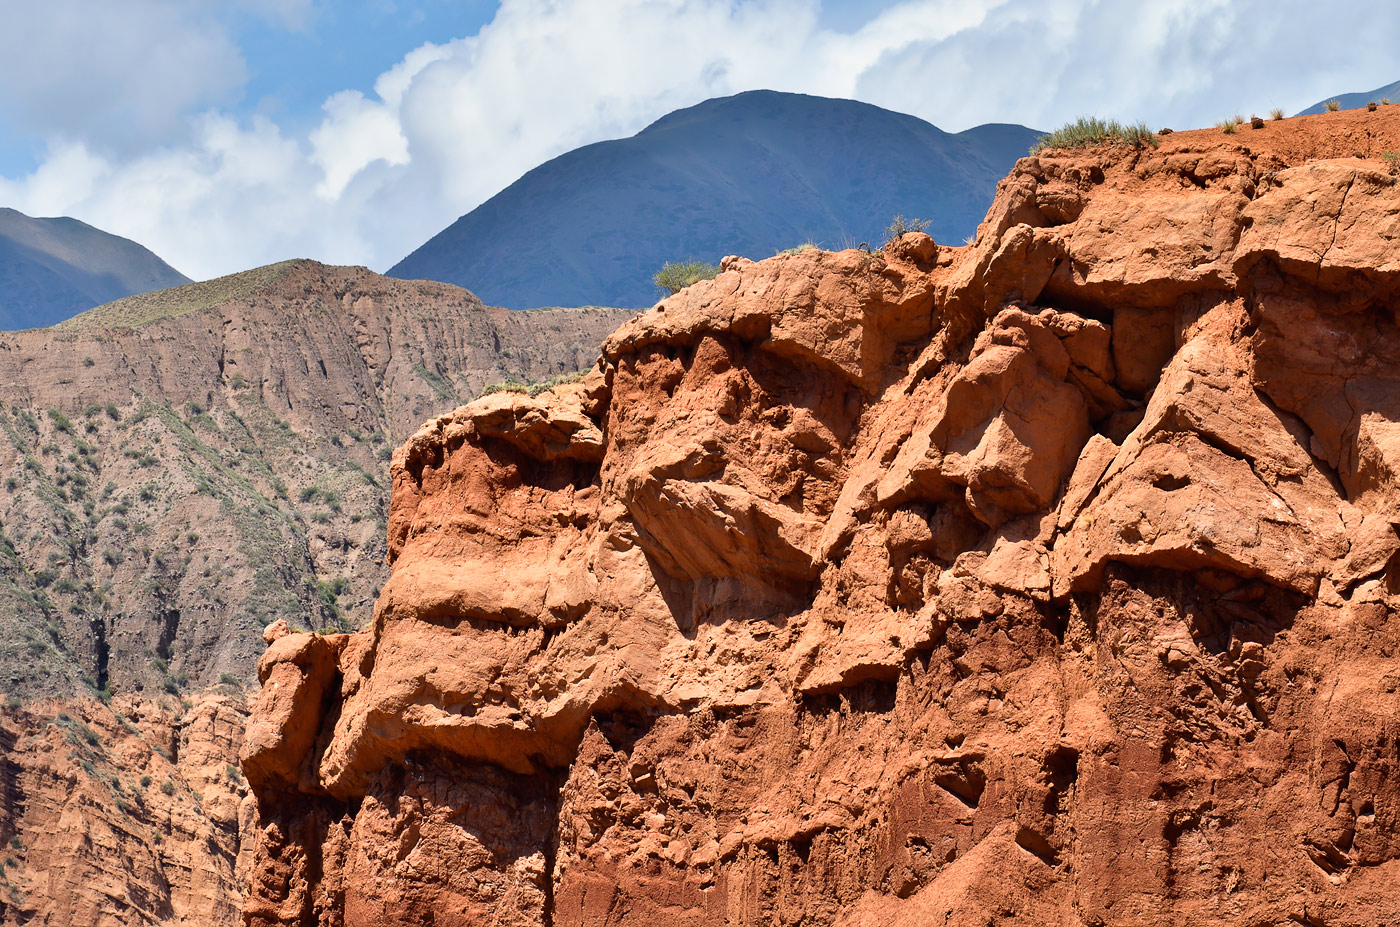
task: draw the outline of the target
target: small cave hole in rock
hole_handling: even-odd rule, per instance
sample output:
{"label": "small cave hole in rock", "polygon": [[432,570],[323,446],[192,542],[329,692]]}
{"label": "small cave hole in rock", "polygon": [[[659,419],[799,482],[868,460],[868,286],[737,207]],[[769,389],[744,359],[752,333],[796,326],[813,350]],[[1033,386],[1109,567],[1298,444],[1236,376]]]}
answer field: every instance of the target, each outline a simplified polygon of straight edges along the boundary
{"label": "small cave hole in rock", "polygon": [[1191,481],[1189,477],[1172,474],[1162,474],[1153,479],[1152,484],[1155,488],[1168,492],[1179,490],[1189,485]]}

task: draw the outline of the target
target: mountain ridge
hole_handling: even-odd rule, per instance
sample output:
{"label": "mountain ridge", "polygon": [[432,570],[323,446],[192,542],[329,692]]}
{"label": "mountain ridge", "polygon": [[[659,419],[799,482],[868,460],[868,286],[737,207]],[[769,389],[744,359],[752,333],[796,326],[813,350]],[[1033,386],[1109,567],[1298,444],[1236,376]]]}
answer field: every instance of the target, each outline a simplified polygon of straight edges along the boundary
{"label": "mountain ridge", "polygon": [[711,100],[665,115],[634,136],[586,145],[542,164],[455,222],[389,269],[389,276],[444,280],[467,286],[488,302],[514,308],[558,304],[650,305],[655,296],[650,276],[667,260],[716,260],[730,252],[759,258],[812,239],[831,247],[868,241],[876,245],[894,213],[929,218],[931,231],[942,240],[961,240],[976,228],[997,181],[1039,134],[1023,127],[993,123],[953,135],[914,117],[859,102],[769,91],[754,91]]}
{"label": "mountain ridge", "polygon": [[139,243],[105,232],[71,217],[34,218],[7,207],[0,207],[0,331],[39,328],[59,322],[85,309],[129,295],[192,282]]}
{"label": "mountain ridge", "polygon": [[1295,114],[1299,116],[1320,114],[1327,111],[1326,104],[1335,99],[1343,110],[1356,109],[1367,106],[1371,102],[1379,103],[1383,99],[1390,99],[1392,103],[1400,103],[1400,80],[1368,92],[1358,92],[1339,94],[1320,101]]}

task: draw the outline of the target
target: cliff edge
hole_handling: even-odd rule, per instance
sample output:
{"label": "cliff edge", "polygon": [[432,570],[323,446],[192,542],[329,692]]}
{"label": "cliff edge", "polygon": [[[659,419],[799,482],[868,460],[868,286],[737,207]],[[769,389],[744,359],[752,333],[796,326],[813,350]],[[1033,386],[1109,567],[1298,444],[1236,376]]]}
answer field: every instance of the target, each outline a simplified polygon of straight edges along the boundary
{"label": "cliff edge", "polygon": [[393,570],[370,629],[355,635],[290,634],[273,627],[241,759],[261,822],[244,917],[250,925],[1123,924],[1178,922],[1381,924],[1400,907],[1400,623],[1396,623],[1400,445],[1400,189],[1381,155],[1400,146],[1400,114],[1389,109],[1293,119],[1257,131],[1174,133],[1158,147],[1046,151],[1015,166],[969,248],[910,234],[879,251],[807,252],[757,262],[727,258],[722,275],[663,301],[613,334],[587,378],[536,397],[496,393],[430,422],[395,452],[388,536]]}

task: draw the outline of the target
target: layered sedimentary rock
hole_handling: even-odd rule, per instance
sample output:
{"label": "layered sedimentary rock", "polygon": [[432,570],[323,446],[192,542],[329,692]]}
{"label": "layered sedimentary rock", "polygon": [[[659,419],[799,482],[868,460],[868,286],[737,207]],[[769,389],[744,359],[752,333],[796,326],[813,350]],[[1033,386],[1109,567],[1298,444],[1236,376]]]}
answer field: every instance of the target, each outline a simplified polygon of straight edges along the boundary
{"label": "layered sedimentary rock", "polygon": [[109,707],[96,701],[43,701],[0,712],[0,923],[119,927],[142,924],[218,925],[237,922],[252,846],[243,839],[255,820],[253,800],[236,764],[248,707],[233,686],[205,692],[184,703],[119,697]]}
{"label": "layered sedimentary rock", "polygon": [[[911,234],[876,252],[807,252],[754,263],[741,259],[620,328],[584,381],[536,397],[493,395],[430,422],[395,453],[388,537],[394,569],[366,632],[322,637],[273,629],[241,758],[261,814],[245,916],[247,924],[802,925],[1247,923],[1382,924],[1400,907],[1400,625],[1396,619],[1400,439],[1400,188],[1378,156],[1400,127],[1386,112],[1277,123],[1237,141],[1212,133],[1176,133],[1158,149],[1103,148],[1025,158],[1004,182],[973,246],[951,249]],[[1327,158],[1332,139],[1363,132],[1375,158]]]}

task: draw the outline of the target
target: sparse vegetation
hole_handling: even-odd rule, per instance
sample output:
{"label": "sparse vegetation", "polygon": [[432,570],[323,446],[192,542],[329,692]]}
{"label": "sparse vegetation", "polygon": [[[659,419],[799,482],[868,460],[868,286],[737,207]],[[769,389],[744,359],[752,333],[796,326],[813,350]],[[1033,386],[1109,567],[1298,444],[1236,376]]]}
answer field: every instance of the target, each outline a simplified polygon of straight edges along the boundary
{"label": "sparse vegetation", "polygon": [[1234,134],[1239,123],[1233,119],[1225,119],[1217,124],[1217,128],[1226,134]]}
{"label": "sparse vegetation", "polygon": [[[457,400],[457,394],[454,387],[442,374],[435,370],[431,370],[420,365],[414,365],[413,370],[444,401]],[[340,446],[339,437],[334,435],[331,440],[333,445]]]}
{"label": "sparse vegetation", "polygon": [[653,282],[658,290],[668,295],[672,295],[700,281],[712,279],[718,275],[718,268],[712,264],[696,260],[678,262],[668,262],[654,275]]}
{"label": "sparse vegetation", "polygon": [[1392,176],[1400,176],[1400,152],[1391,151],[1387,151],[1383,153],[1382,157],[1386,164],[1388,173]]}
{"label": "sparse vegetation", "polygon": [[780,250],[775,254],[784,256],[797,254],[818,249],[817,244],[810,240],[796,246],[789,248]]}
{"label": "sparse vegetation", "polygon": [[318,594],[323,603],[335,611],[338,598],[348,592],[350,588],[348,579],[344,577],[338,577],[332,581],[317,581]]}
{"label": "sparse vegetation", "polygon": [[555,376],[542,381],[536,381],[526,382],[518,380],[508,380],[490,384],[483,388],[476,398],[502,392],[522,393],[533,397],[550,390],[558,386],[583,380],[584,372],[572,372]]}
{"label": "sparse vegetation", "polygon": [[1270,110],[1270,118],[1275,121],[1280,121],[1284,119],[1284,111],[1280,108],[1274,108]]}
{"label": "sparse vegetation", "polygon": [[175,794],[176,788],[172,780],[168,778],[160,787],[162,792],[167,796],[172,796]]}
{"label": "sparse vegetation", "polygon": [[1341,104],[1339,99],[1332,99],[1327,101],[1326,101],[1324,105],[1327,112],[1335,112],[1341,109]]}
{"label": "sparse vegetation", "polygon": [[924,232],[930,224],[930,220],[918,218],[907,219],[901,214],[896,214],[892,219],[891,224],[885,228],[886,235],[885,246],[897,241],[906,234]]}
{"label": "sparse vegetation", "polygon": [[1126,144],[1139,148],[1159,146],[1158,138],[1145,123],[1123,124],[1113,120],[1106,121],[1095,117],[1082,117],[1043,136],[1031,147],[1030,153],[1034,154],[1045,149],[1086,147],[1099,144]]}
{"label": "sparse vegetation", "polygon": [[528,394],[530,385],[522,381],[513,379],[489,384],[482,389],[476,398],[501,392],[524,393]]}
{"label": "sparse vegetation", "polygon": [[48,415],[53,422],[56,430],[72,435],[75,431],[74,425],[68,417],[62,413],[54,409],[48,409]]}
{"label": "sparse vegetation", "polygon": [[138,327],[152,321],[185,315],[231,299],[235,299],[253,292],[294,267],[297,261],[287,261],[211,280],[124,298],[87,311],[55,326],[58,331],[81,331],[94,328],[125,328]]}

